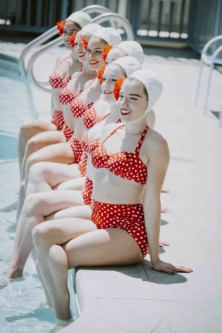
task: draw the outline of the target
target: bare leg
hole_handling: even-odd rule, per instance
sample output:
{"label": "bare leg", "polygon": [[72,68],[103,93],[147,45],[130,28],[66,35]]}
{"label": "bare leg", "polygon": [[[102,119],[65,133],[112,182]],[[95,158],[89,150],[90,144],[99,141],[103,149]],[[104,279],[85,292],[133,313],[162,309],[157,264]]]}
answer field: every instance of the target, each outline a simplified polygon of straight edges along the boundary
{"label": "bare leg", "polygon": [[29,156],[29,157],[26,164],[25,175],[25,182],[26,186],[27,186],[29,174],[29,169],[30,171],[31,166],[39,162],[52,162],[64,164],[71,164],[75,162],[74,155],[71,146],[67,143],[60,143],[58,144],[52,145],[48,147],[45,147],[36,152]]}
{"label": "bare leg", "polygon": [[49,123],[39,120],[32,120],[34,121],[26,122],[21,126],[19,134],[18,145],[18,155],[20,171],[25,152],[25,148],[27,143],[30,138],[39,133],[46,131],[56,131],[57,129],[55,125],[51,123]]}
{"label": "bare leg", "polygon": [[48,305],[51,309],[53,307],[52,304],[51,300],[45,285],[41,275],[41,273],[37,262],[36,255],[34,248],[33,249],[31,252],[31,256],[35,264],[36,270],[40,281],[42,285],[43,289],[46,299]]}
{"label": "bare leg", "polygon": [[66,143],[66,140],[64,134],[60,131],[50,131],[46,132],[40,133],[34,136],[30,139],[28,141],[26,145],[25,153],[23,159],[22,165],[21,174],[22,179],[24,179],[25,173],[25,168],[28,157],[33,153],[43,148],[54,144],[61,143]]}
{"label": "bare leg", "polygon": [[80,174],[78,169],[78,165],[76,164],[67,165],[63,164],[48,162],[39,162],[41,163],[34,164],[31,168],[29,174],[29,180],[26,191],[27,195],[35,193],[40,192],[50,191],[60,184],[74,178],[79,178]]}
{"label": "bare leg", "polygon": [[12,279],[22,277],[25,264],[29,255],[33,248],[32,233],[32,229],[37,225],[45,221],[45,217],[57,211],[76,205],[81,205],[85,206],[83,200],[81,193],[78,191],[51,191],[50,196],[48,192],[30,195],[26,198],[17,227],[12,257],[6,278],[7,279]]}
{"label": "bare leg", "polygon": [[23,180],[20,185],[19,194],[19,196],[17,206],[16,220],[15,222],[17,225],[18,220],[19,220],[22,209],[24,203],[25,197],[25,181]]}
{"label": "bare leg", "polygon": [[[127,265],[137,263],[143,258],[139,246],[135,241],[125,230],[119,229],[111,229],[95,230],[88,232],[84,229],[84,232],[61,247],[60,245],[66,241],[66,237],[58,233],[59,238],[53,237],[45,228],[46,224],[39,226],[33,230],[33,239],[39,265],[43,278],[53,304],[56,316],[59,320],[68,320],[71,316],[69,305],[69,296],[67,284],[67,274],[69,268],[84,266],[98,266]],[[80,225],[77,219],[72,219],[72,230],[79,230]],[[85,227],[86,223],[90,226],[89,221],[81,220],[81,225]]]}
{"label": "bare leg", "polygon": [[77,178],[66,181],[62,183],[61,183],[53,188],[53,190],[82,190],[83,187],[85,183],[85,177],[79,177],[81,178]]}
{"label": "bare leg", "polygon": [[75,206],[64,209],[61,210],[51,214],[45,218],[46,221],[62,219],[71,218],[71,217],[76,218],[87,219],[87,220],[91,218],[92,211],[90,206],[86,205],[81,205],[83,206]]}

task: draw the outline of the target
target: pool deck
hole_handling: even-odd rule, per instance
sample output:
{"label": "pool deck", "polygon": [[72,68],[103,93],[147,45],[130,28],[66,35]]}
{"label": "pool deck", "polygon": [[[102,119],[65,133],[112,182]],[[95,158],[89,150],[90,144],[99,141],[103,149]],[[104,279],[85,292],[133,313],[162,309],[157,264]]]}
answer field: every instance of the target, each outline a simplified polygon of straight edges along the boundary
{"label": "pool deck", "polygon": [[[154,108],[156,115],[156,122],[155,129],[165,137],[169,145],[171,159],[164,187],[170,190],[167,203],[171,211],[169,214],[162,214],[161,229],[161,239],[169,242],[170,246],[160,250],[162,260],[175,264],[193,268],[194,272],[190,274],[179,273],[173,276],[154,271],[151,266],[149,254],[139,265],[125,267],[99,268],[86,268],[78,269],[76,275],[75,288],[81,314],[78,320],[61,331],[65,333],[102,332],[117,333],[123,332],[140,333],[154,332],[159,333],[217,333],[222,332],[222,285],[221,281],[222,271],[222,244],[221,240],[222,230],[222,128],[218,127],[219,121],[210,111],[204,117],[202,107],[206,91],[205,87],[207,74],[207,67],[204,71],[198,106],[194,105],[195,94],[199,69],[199,60],[166,58],[151,55],[146,57],[144,67],[148,67],[158,73],[164,82],[164,91],[160,100]],[[212,110],[219,110],[221,106],[221,97],[222,75],[214,70],[213,77],[212,92],[209,104]],[[1,173],[6,174],[7,170],[4,165],[0,164]],[[42,103],[37,109],[37,113],[41,114]],[[44,59],[44,63],[53,55],[48,55]],[[35,94],[33,87],[31,92]]]}

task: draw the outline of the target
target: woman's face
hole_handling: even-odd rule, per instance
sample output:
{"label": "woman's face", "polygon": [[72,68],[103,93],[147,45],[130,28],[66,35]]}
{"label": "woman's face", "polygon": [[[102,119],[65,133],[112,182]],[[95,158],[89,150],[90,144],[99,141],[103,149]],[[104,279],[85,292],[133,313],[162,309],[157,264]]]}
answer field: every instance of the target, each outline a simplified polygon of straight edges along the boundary
{"label": "woman's face", "polygon": [[84,35],[84,33],[81,34],[81,30],[79,33],[77,33],[74,45],[74,49],[77,57],[80,62],[86,62],[87,60],[87,51],[85,47],[83,45],[81,38],[87,38]]}
{"label": "woman's face", "polygon": [[117,80],[117,79],[121,77],[124,78],[126,77],[124,70],[118,65],[116,64],[111,64],[107,66],[106,67],[106,68],[103,75],[103,82],[101,86],[102,91],[104,98],[104,100],[108,102],[109,103],[115,102],[116,100],[113,93],[114,88],[114,84]]}
{"label": "woman's face", "polygon": [[131,122],[139,119],[144,115],[147,108],[148,104],[147,96],[144,91],[145,88],[141,82],[135,79],[126,79],[123,84],[121,88],[120,95],[118,100],[119,104],[121,119],[124,122]]}
{"label": "woman's face", "polygon": [[71,21],[66,21],[64,28],[63,37],[64,42],[67,48],[71,49],[72,48],[70,42],[69,37],[81,30],[78,25]]}
{"label": "woman's face", "polygon": [[88,47],[88,59],[89,65],[91,70],[100,70],[105,63],[104,62],[103,57],[102,57],[104,52],[103,51],[104,47],[107,45],[105,41],[101,40],[99,37],[92,37],[89,42]]}
{"label": "woman's face", "polygon": [[115,47],[110,50],[106,59],[106,64],[109,64],[113,62],[113,61],[125,56],[127,56],[126,52],[117,47]]}

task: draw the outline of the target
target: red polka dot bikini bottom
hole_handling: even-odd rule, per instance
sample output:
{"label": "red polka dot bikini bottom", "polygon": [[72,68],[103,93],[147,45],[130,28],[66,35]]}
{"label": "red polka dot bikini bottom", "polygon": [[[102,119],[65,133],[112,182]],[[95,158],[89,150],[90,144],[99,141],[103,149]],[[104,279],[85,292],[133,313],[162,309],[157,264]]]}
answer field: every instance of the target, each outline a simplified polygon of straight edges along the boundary
{"label": "red polka dot bikini bottom", "polygon": [[70,140],[74,133],[74,131],[73,131],[67,126],[65,122],[64,123],[62,130],[63,133],[65,137],[67,142]]}
{"label": "red polka dot bikini bottom", "polygon": [[133,204],[135,205],[127,204],[110,204],[98,202],[93,199],[92,208],[92,212],[91,219],[96,225],[98,229],[113,228],[119,228],[125,230],[134,238],[141,250],[143,258],[145,257],[148,252],[148,243],[145,226],[144,217],[143,204]]}
{"label": "red polka dot bikini bottom", "polygon": [[83,152],[82,146],[80,141],[76,139],[74,135],[73,135],[68,142],[70,145],[72,149],[74,155],[75,161],[75,163],[79,163],[81,159]]}
{"label": "red polka dot bikini bottom", "polygon": [[58,110],[54,110],[53,113],[52,117],[51,122],[52,123],[57,127],[57,130],[62,130],[64,123],[64,121],[63,112]]}
{"label": "red polka dot bikini bottom", "polygon": [[85,205],[90,205],[91,203],[92,194],[93,188],[93,184],[92,180],[91,180],[88,178],[86,178],[84,186],[82,190],[81,189],[81,194],[82,194]]}

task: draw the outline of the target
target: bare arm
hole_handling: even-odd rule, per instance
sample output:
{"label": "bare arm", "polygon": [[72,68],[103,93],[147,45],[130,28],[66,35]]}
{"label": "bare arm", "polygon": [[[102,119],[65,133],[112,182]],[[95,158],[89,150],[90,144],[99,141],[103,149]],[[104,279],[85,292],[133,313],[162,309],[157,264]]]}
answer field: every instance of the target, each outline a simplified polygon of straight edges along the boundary
{"label": "bare arm", "polygon": [[152,139],[149,149],[148,177],[145,192],[144,203],[144,207],[145,221],[151,260],[154,269],[166,272],[172,274],[176,271],[189,272],[193,271],[191,269],[187,269],[183,267],[176,267],[170,264],[164,262],[160,260],[159,255],[159,240],[160,228],[161,210],[160,195],[163,184],[170,159],[168,146],[165,140],[161,137],[157,137]]}

